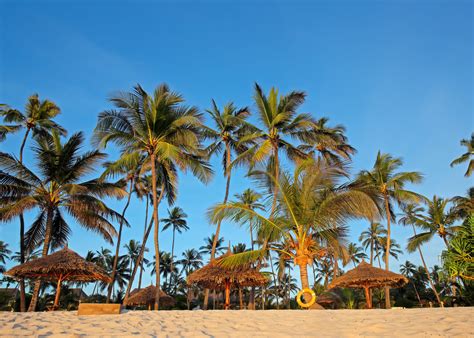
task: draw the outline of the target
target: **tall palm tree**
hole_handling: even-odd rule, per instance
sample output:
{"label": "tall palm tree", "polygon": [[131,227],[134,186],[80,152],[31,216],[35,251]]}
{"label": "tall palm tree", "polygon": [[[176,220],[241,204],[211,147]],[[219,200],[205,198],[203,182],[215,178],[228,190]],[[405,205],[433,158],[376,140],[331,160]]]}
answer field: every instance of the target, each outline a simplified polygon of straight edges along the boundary
{"label": "tall palm tree", "polygon": [[400,273],[406,277],[409,280],[413,287],[418,300],[420,304],[420,306],[422,306],[421,299],[419,293],[413,280],[414,275],[416,274],[418,270],[417,270],[415,265],[407,260],[405,263],[400,266]]}
{"label": "tall palm tree", "polygon": [[382,237],[381,236],[380,241],[381,250],[377,252],[376,256],[375,257],[376,259],[380,255],[382,256],[383,260],[386,260],[386,255],[388,250],[390,256],[397,260],[398,260],[399,255],[403,253],[400,246],[396,241],[397,240],[393,239],[390,242],[390,247],[387,251],[387,247],[388,241],[387,237]]}
{"label": "tall palm tree", "polygon": [[130,264],[129,269],[130,274],[132,273],[133,269],[133,265],[138,257],[140,253],[141,246],[140,242],[137,241],[133,239],[131,239],[128,243],[123,246],[126,250],[126,255],[128,259]]}
{"label": "tall palm tree", "polygon": [[462,139],[460,142],[461,146],[467,147],[466,148],[466,152],[451,162],[451,168],[455,165],[461,164],[465,162],[469,162],[468,165],[465,175],[465,177],[467,177],[471,176],[471,175],[474,170],[474,133],[472,133],[471,136],[470,140],[466,139]]}
{"label": "tall palm tree", "polygon": [[[30,132],[35,136],[45,135],[54,130],[62,135],[66,135],[66,130],[53,120],[60,112],[59,107],[53,102],[49,100],[40,100],[38,94],[34,94],[29,97],[25,107],[25,112],[23,113],[18,110],[10,108],[8,105],[0,105],[0,116],[2,116],[5,123],[14,123],[0,127],[0,140],[5,137],[7,132],[10,133],[24,129],[25,131],[20,147],[19,154],[19,162],[23,165],[23,152]],[[20,252],[21,264],[25,263],[25,250],[24,237],[25,227],[23,214],[19,214],[20,226]],[[26,310],[25,294],[25,285],[23,280],[20,280],[20,311],[23,312]]]}
{"label": "tall palm tree", "polygon": [[[66,212],[82,226],[102,235],[109,243],[117,233],[110,221],[118,221],[123,219],[120,214],[107,207],[101,198],[108,197],[122,198],[126,195],[123,189],[114,184],[103,181],[97,179],[81,182],[82,178],[94,170],[94,166],[106,156],[97,150],[79,154],[84,139],[81,133],[75,134],[63,144],[58,133],[54,132],[52,137],[44,137],[37,140],[35,151],[37,165],[40,177],[12,156],[5,153],[0,153],[0,188],[2,195],[0,202],[0,221],[7,222],[29,210],[38,209],[39,213],[26,234],[26,248],[31,251],[43,243],[42,256],[47,255],[51,246],[55,248],[66,244],[71,229],[62,214]],[[34,311],[36,305],[41,282],[36,282],[29,310]]]}
{"label": "tall palm tree", "polygon": [[[8,260],[11,253],[11,250],[8,249],[8,244],[3,241],[0,241],[0,263],[5,264],[6,264],[6,260]],[[5,267],[4,265],[0,265],[0,273],[6,272],[5,271]]]}
{"label": "tall palm tree", "polygon": [[381,224],[377,222],[371,222],[369,228],[363,231],[359,237],[359,240],[366,250],[370,247],[370,264],[373,265],[374,258],[374,254],[380,246],[380,238],[386,234],[386,230],[382,228]]}
{"label": "tall palm tree", "polygon": [[[163,252],[163,250],[160,254],[161,263],[160,261],[160,274],[164,276],[164,281],[163,285],[167,290],[168,292],[172,290],[171,286],[172,280],[171,282],[171,277],[173,274],[177,274],[178,270],[176,266],[172,266],[172,260],[170,252]],[[151,275],[156,275],[156,265],[154,261],[157,258],[154,256],[152,261],[147,265],[152,268]]]}
{"label": "tall palm tree", "polygon": [[359,264],[361,260],[366,259],[367,255],[363,252],[363,248],[359,246],[355,243],[350,243],[347,248],[348,255],[349,260],[346,262],[352,262],[355,268],[357,263],[358,264]]}
{"label": "tall palm tree", "polygon": [[[143,166],[144,157],[137,153],[130,154],[127,154],[121,157],[115,162],[107,162],[104,164],[105,170],[102,176],[103,178],[110,177],[114,177],[118,176],[121,177],[120,183],[128,187],[126,202],[122,211],[121,216],[123,220],[126,212],[130,204],[131,197],[137,186],[139,181],[143,175]],[[107,293],[106,303],[109,303],[111,298],[115,275],[118,262],[120,249],[123,226],[123,221],[120,220],[118,234],[116,242],[116,249],[111,274],[111,280]]]}
{"label": "tall palm tree", "polygon": [[[100,113],[97,125],[94,132],[94,143],[101,147],[106,147],[111,141],[121,147],[122,156],[137,152],[144,155],[152,175],[152,185],[155,255],[157,256],[155,269],[159,271],[159,226],[158,207],[160,203],[157,192],[157,163],[184,170],[189,170],[203,182],[207,182],[212,174],[211,168],[203,158],[204,153],[201,146],[201,132],[202,128],[201,117],[196,108],[183,106],[183,97],[177,93],[172,92],[165,83],[157,87],[153,94],[149,95],[140,85],[136,85],[133,92],[119,94],[110,99],[117,109]],[[155,310],[159,310],[160,280],[160,274],[156,273],[156,285]]]}
{"label": "tall palm tree", "polygon": [[[293,176],[283,172],[276,183],[274,177],[267,173],[273,184],[277,185],[278,195],[278,213],[266,217],[237,202],[217,205],[210,210],[210,217],[214,220],[222,217],[241,220],[244,215],[248,219],[258,218],[263,231],[274,230],[287,245],[288,250],[280,247],[270,247],[271,250],[282,252],[299,267],[302,288],[309,288],[307,265],[312,264],[314,257],[324,254],[325,250],[320,244],[320,238],[331,238],[336,228],[344,225],[349,218],[364,218],[373,219],[377,217],[378,211],[373,201],[365,192],[341,183],[341,179],[346,177],[339,167],[329,165],[327,162],[319,160],[309,160],[298,165]],[[266,249],[255,250],[233,255],[223,260],[224,266],[232,266],[249,263],[263,257]]]}
{"label": "tall palm tree", "polygon": [[426,201],[427,207],[426,213],[413,218],[414,225],[423,231],[409,238],[407,248],[409,252],[414,252],[421,245],[427,243],[437,234],[444,242],[447,248],[449,247],[448,238],[454,235],[459,226],[453,226],[457,216],[454,209],[447,210],[450,200],[435,196],[430,200]]}
{"label": "tall palm tree", "polygon": [[[213,99],[212,102],[212,108],[207,111],[215,126],[215,130],[209,127],[205,127],[204,132],[206,137],[213,141],[208,148],[209,155],[218,154],[222,153],[223,172],[226,179],[225,192],[223,202],[227,204],[230,188],[232,165],[232,160],[233,154],[240,155],[247,149],[248,142],[241,142],[243,137],[255,128],[249,124],[246,120],[250,113],[247,107],[242,108],[238,108],[231,102],[227,103],[221,111]],[[211,261],[215,259],[217,242],[219,238],[221,226],[221,222],[217,222],[215,235],[213,241],[213,245],[210,256]],[[204,309],[207,309],[208,295],[210,290],[206,289],[204,299]]]}
{"label": "tall palm tree", "polygon": [[[420,183],[422,179],[421,173],[417,172],[401,172],[397,171],[403,166],[403,161],[399,158],[394,157],[389,154],[384,154],[379,151],[373,167],[370,171],[364,170],[360,172],[355,183],[370,192],[375,200],[379,203],[379,207],[385,211],[385,216],[387,223],[387,232],[386,236],[387,240],[385,259],[385,268],[389,271],[389,262],[391,243],[391,221],[395,219],[395,215],[393,209],[393,203],[401,204],[408,202],[416,202],[422,199],[423,197],[411,191],[405,189],[406,183]],[[385,289],[385,307],[390,309],[390,290],[387,286]]]}
{"label": "tall palm tree", "polygon": [[177,232],[181,234],[184,230],[185,231],[189,230],[186,219],[187,215],[182,208],[178,207],[174,207],[174,208],[168,211],[168,218],[162,219],[163,224],[164,223],[162,231],[172,228],[173,235],[172,236],[171,266],[169,270],[174,271],[174,256],[175,234]]}
{"label": "tall palm tree", "polygon": [[[413,235],[417,236],[415,225],[423,216],[424,208],[415,204],[408,204],[402,208],[403,212],[402,216],[399,220],[399,223],[406,226],[411,225],[413,230]],[[426,263],[424,257],[422,250],[422,245],[418,245],[416,248],[418,251],[430,286],[433,291],[440,306],[443,306],[438,292],[436,289],[432,280]]]}
{"label": "tall palm tree", "polygon": [[[262,195],[253,190],[249,188],[239,194],[235,194],[236,199],[239,204],[244,205],[249,209],[253,210],[257,210],[264,211],[266,207],[258,201],[262,198]],[[249,220],[248,225],[249,229],[250,241],[251,249],[254,250],[254,232],[258,219],[253,220]]]}
{"label": "tall palm tree", "polygon": [[271,188],[273,196],[271,213],[275,212],[277,202],[280,167],[280,152],[282,152],[291,160],[303,159],[307,157],[306,153],[295,146],[285,139],[289,137],[304,142],[308,140],[315,127],[315,122],[309,114],[297,114],[297,110],[305,101],[306,93],[299,91],[293,91],[285,95],[279,95],[277,88],[272,88],[267,96],[260,87],[256,82],[255,87],[254,99],[258,112],[258,119],[265,129],[256,131],[242,138],[241,142],[246,142],[251,141],[256,144],[250,148],[239,157],[250,161],[251,166],[261,163],[266,162],[268,170],[274,178],[275,182]]}

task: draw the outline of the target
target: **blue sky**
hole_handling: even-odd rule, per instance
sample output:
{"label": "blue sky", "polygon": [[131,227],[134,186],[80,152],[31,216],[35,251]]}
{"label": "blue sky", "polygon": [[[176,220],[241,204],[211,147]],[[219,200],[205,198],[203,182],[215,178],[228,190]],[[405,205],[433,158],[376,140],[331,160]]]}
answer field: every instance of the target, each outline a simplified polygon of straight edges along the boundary
{"label": "blue sky", "polygon": [[[428,196],[436,194],[446,197],[463,194],[473,182],[463,177],[465,167],[449,168],[449,162],[463,151],[458,140],[468,137],[473,130],[473,3],[469,1],[340,1],[288,2],[280,1],[233,2],[83,1],[0,1],[0,102],[22,109],[27,97],[35,92],[56,102],[64,112],[57,120],[71,132],[84,131],[89,139],[99,112],[112,106],[106,100],[116,90],[129,90],[137,82],[150,91],[162,81],[183,94],[187,102],[203,110],[209,107],[212,97],[221,105],[230,100],[241,106],[252,106],[253,85],[256,80],[266,90],[275,85],[283,92],[296,89],[306,91],[309,97],[300,112],[311,112],[315,117],[328,116],[331,122],[345,125],[351,143],[358,151],[353,164],[353,172],[371,167],[378,150],[403,157],[406,169],[424,172],[425,181],[412,189]],[[215,229],[206,221],[205,210],[223,198],[224,183],[219,160],[213,159],[216,172],[214,180],[206,187],[190,176],[180,176],[178,204],[189,214],[190,231],[177,237],[176,252],[200,245]],[[106,245],[99,237],[74,225],[70,246],[82,254]],[[135,200],[127,215],[132,227],[125,230],[124,241],[142,238],[144,206]],[[248,241],[246,231],[231,224],[223,224],[223,236],[234,243]],[[0,225],[0,238],[17,248],[18,226],[14,223]],[[430,265],[437,263],[443,244],[436,240],[425,248]],[[251,184],[239,170],[232,181],[231,194],[240,192]],[[2,151],[18,153],[19,134],[0,145]],[[410,231],[394,225],[394,236],[404,248]],[[354,240],[366,226],[366,222],[353,222],[350,229]],[[170,250],[170,234],[162,233],[161,248]],[[402,255],[400,262],[409,259],[418,263],[418,255]],[[160,208],[161,217],[165,217],[167,205]],[[113,202],[113,206],[119,210],[124,202]],[[114,149],[107,149],[113,159],[117,156]],[[29,149],[25,160],[32,163]]]}

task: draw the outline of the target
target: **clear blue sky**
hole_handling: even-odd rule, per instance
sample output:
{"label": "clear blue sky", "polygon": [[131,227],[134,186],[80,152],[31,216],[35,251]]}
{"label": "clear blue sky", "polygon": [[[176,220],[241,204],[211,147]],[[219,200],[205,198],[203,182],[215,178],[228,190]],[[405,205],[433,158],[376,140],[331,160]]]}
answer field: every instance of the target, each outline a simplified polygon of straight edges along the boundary
{"label": "clear blue sky", "polygon": [[[22,109],[27,97],[35,92],[58,103],[63,113],[57,120],[72,133],[83,130],[89,138],[99,112],[111,107],[106,98],[116,90],[127,90],[139,82],[149,91],[162,81],[183,94],[188,103],[205,110],[213,97],[220,105],[232,99],[239,105],[252,105],[253,82],[257,81],[267,90],[274,85],[284,92],[295,89],[307,91],[308,98],[301,111],[312,113],[315,117],[328,116],[332,122],[346,125],[350,143],[358,149],[353,165],[354,172],[372,165],[378,149],[404,158],[406,170],[421,170],[427,178],[414,190],[429,196],[436,194],[446,197],[463,194],[473,182],[463,177],[465,167],[449,168],[449,162],[463,151],[458,140],[468,137],[473,130],[473,1],[432,1],[308,2],[225,2],[89,1],[0,1],[0,101]],[[214,231],[205,218],[206,209],[222,199],[224,186],[219,161],[214,160],[216,175],[211,184],[204,186],[191,177],[180,177],[178,204],[188,213],[191,230],[177,238],[176,251],[180,254],[185,248],[202,246],[202,239]],[[106,244],[97,236],[74,225],[70,246],[82,254]],[[127,216],[133,226],[125,231],[125,241],[142,238],[144,206],[134,201]],[[234,244],[248,239],[245,231],[231,224],[223,224],[223,236]],[[0,224],[0,237],[17,249],[18,224]],[[429,265],[438,263],[438,256],[443,247],[441,241],[434,241],[426,249]],[[238,172],[232,182],[231,194],[239,192],[251,184]],[[18,153],[19,135],[0,145],[2,151]],[[395,238],[404,247],[411,232],[395,225]],[[366,222],[354,222],[351,229],[354,239],[367,226]],[[161,249],[170,250],[170,233],[161,235]],[[404,255],[399,259],[419,262],[417,255]],[[163,205],[159,211],[164,217],[167,206]],[[121,208],[124,202],[117,202],[114,207]],[[111,149],[111,159],[117,154]]]}

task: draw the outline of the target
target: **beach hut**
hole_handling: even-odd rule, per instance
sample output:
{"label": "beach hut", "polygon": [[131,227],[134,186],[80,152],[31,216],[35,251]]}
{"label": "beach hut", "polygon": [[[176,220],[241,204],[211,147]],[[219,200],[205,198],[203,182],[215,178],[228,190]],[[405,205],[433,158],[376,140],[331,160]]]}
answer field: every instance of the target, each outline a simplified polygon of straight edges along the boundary
{"label": "beach hut", "polygon": [[[147,305],[150,310],[155,301],[156,293],[156,286],[151,285],[147,287],[142,289],[134,289],[130,294],[128,298],[124,301],[124,305],[133,306],[143,305]],[[175,306],[175,300],[160,289],[160,306]]]}
{"label": "beach hut", "polygon": [[372,307],[372,301],[369,290],[372,288],[390,287],[395,288],[401,287],[408,282],[407,278],[400,274],[398,274],[382,269],[374,267],[363,260],[357,267],[347,272],[343,275],[334,279],[329,286],[329,289],[339,287],[360,288],[364,289],[367,306],[370,310]]}
{"label": "beach hut", "polygon": [[255,269],[248,266],[243,266],[232,268],[225,267],[220,264],[223,259],[232,255],[229,251],[224,255],[190,274],[187,279],[187,283],[190,285],[194,284],[206,288],[216,290],[225,290],[225,308],[226,310],[230,308],[230,292],[231,288],[236,288],[254,286],[260,286],[267,283],[267,278],[261,273]]}
{"label": "beach hut", "polygon": [[329,290],[336,287],[353,288],[359,288],[364,289],[365,297],[367,304],[367,308],[372,309],[372,299],[369,290],[372,288],[380,288],[385,287],[398,288],[408,283],[408,279],[404,276],[397,273],[374,267],[363,260],[356,268],[348,271],[343,275],[334,279],[329,286]]}
{"label": "beach hut", "polygon": [[95,264],[87,261],[75,252],[66,247],[61,250],[46,256],[26,262],[11,269],[4,274],[17,279],[27,278],[34,279],[39,279],[48,281],[57,282],[57,288],[53,308],[54,309],[58,308],[62,281],[78,281],[87,282],[100,280],[110,284],[111,279],[104,270]]}

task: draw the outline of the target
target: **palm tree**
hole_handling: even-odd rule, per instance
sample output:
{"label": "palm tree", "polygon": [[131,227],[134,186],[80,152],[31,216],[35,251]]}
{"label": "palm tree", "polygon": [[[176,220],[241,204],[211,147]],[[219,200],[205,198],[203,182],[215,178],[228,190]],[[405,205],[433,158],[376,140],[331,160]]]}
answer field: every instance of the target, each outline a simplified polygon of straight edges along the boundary
{"label": "palm tree", "polygon": [[[204,132],[206,137],[213,141],[208,148],[209,155],[218,154],[222,153],[223,172],[226,179],[225,193],[223,203],[227,203],[230,189],[231,174],[232,168],[232,155],[235,154],[239,155],[246,151],[249,142],[241,142],[242,137],[249,133],[249,131],[255,128],[245,121],[250,113],[247,107],[242,108],[238,108],[231,102],[225,105],[221,111],[214,100],[212,100],[212,108],[207,111],[215,125],[215,130],[209,127],[205,127]],[[213,240],[213,245],[210,256],[211,261],[215,259],[217,242],[220,234],[221,222],[218,222],[216,228],[215,236]],[[204,309],[207,309],[207,304],[209,291],[206,288],[204,299]]]}
{"label": "palm tree", "polygon": [[[106,147],[109,142],[114,142],[122,148],[122,156],[137,152],[146,156],[145,160],[151,170],[152,178],[152,186],[155,254],[157,256],[155,269],[159,271],[159,226],[158,207],[160,203],[157,192],[157,164],[163,165],[169,168],[179,168],[183,170],[189,170],[203,182],[207,182],[212,175],[212,171],[207,162],[203,160],[204,153],[201,146],[201,117],[196,107],[186,107],[182,105],[183,99],[181,95],[171,91],[165,83],[156,88],[153,94],[149,95],[140,85],[136,85],[133,92],[118,94],[110,100],[118,110],[107,111],[100,113],[98,122],[94,132],[94,143],[101,147]],[[160,274],[156,273],[156,285],[155,310],[159,310]],[[162,186],[168,182],[161,181]]]}
{"label": "palm tree", "polygon": [[[407,183],[420,183],[422,179],[421,173],[417,172],[398,172],[399,168],[403,165],[403,161],[388,154],[383,154],[379,151],[372,170],[370,171],[365,170],[360,172],[355,184],[367,190],[379,204],[381,209],[385,210],[385,217],[387,221],[387,233],[386,235],[387,241],[385,257],[385,268],[389,271],[389,262],[391,243],[391,221],[395,219],[393,208],[393,202],[399,204],[421,200],[422,196],[415,193],[404,188]],[[386,308],[390,308],[390,290],[387,286],[385,289],[385,304]]]}
{"label": "palm tree", "polygon": [[466,152],[451,162],[451,168],[455,165],[461,164],[469,161],[467,169],[465,175],[465,177],[470,177],[474,169],[474,133],[472,133],[471,136],[470,140],[466,139],[462,139],[460,142],[461,146],[467,147],[466,148]]}
{"label": "palm tree", "polygon": [[386,235],[386,230],[382,228],[381,224],[377,222],[371,222],[369,228],[361,233],[359,240],[364,247],[365,250],[370,247],[370,264],[373,265],[374,258],[374,254],[380,246],[380,238],[384,235]]}
{"label": "palm tree", "polygon": [[420,306],[422,306],[421,299],[417,289],[412,279],[417,272],[416,266],[412,263],[407,260],[405,263],[400,266],[400,273],[402,274],[409,280],[413,287],[418,300],[420,304]]}
{"label": "palm tree", "polygon": [[171,264],[170,270],[174,272],[174,253],[175,235],[176,231],[181,234],[184,230],[185,231],[189,230],[186,219],[187,215],[182,208],[178,207],[174,207],[174,208],[168,211],[168,218],[162,219],[163,224],[164,223],[162,231],[172,228],[173,233],[172,238]]}
{"label": "palm tree", "polygon": [[[119,290],[122,290],[129,281],[130,275],[129,265],[130,263],[127,255],[122,255],[118,257],[118,262],[115,268],[116,270],[115,277],[112,283],[112,294],[116,294],[115,291],[115,287],[117,286]],[[106,263],[105,270],[111,275],[114,267],[115,256],[110,255],[106,257]],[[110,284],[102,282],[101,285],[101,290],[105,289],[110,287]]]}
{"label": "palm tree", "polygon": [[[3,241],[0,241],[0,263],[5,264],[6,264],[6,260],[8,260],[11,253],[11,250],[8,249],[8,244]],[[4,265],[0,265],[0,273],[2,273],[6,271]]]}
{"label": "palm tree", "polygon": [[185,250],[182,254],[182,259],[177,262],[177,263],[181,265],[182,269],[181,272],[185,272],[186,277],[187,276],[193,271],[198,269],[202,267],[203,263],[202,259],[202,255],[195,249],[187,249],[189,250]]}
{"label": "palm tree", "polygon": [[[399,220],[399,223],[405,225],[405,226],[410,225],[412,226],[414,236],[416,237],[417,235],[415,226],[423,216],[424,208],[420,206],[413,204],[408,204],[402,208],[403,212],[402,216]],[[443,306],[438,292],[437,291],[432,280],[426,263],[421,249],[422,245],[421,244],[416,247],[418,251],[430,286],[433,291],[440,306]]]}
{"label": "palm tree", "polygon": [[359,246],[355,243],[350,243],[347,248],[348,256],[349,259],[347,263],[352,262],[354,266],[355,268],[357,263],[358,264],[359,264],[361,260],[366,259],[367,255],[363,252],[363,248]]}
{"label": "palm tree", "polygon": [[437,234],[444,242],[447,248],[449,248],[448,238],[454,235],[458,227],[453,225],[457,217],[454,209],[446,210],[450,201],[446,199],[435,196],[430,200],[426,201],[427,207],[427,211],[425,215],[419,215],[413,219],[414,225],[423,231],[409,238],[407,248],[409,252],[414,252],[421,245],[427,243]]}
{"label": "palm tree", "polygon": [[[100,198],[111,197],[123,198],[125,194],[124,190],[114,184],[98,180],[92,180],[81,182],[82,177],[91,172],[96,164],[106,156],[98,151],[92,151],[82,154],[78,154],[84,139],[81,133],[75,134],[62,145],[59,135],[54,131],[52,137],[44,137],[38,140],[35,149],[37,166],[42,177],[38,176],[12,156],[4,153],[0,153],[0,188],[2,192],[2,198],[0,202],[0,221],[7,222],[25,212],[35,208],[39,209],[39,213],[26,234],[26,247],[30,252],[43,243],[42,256],[47,255],[50,247],[55,248],[65,245],[71,230],[63,215],[65,211],[82,226],[99,233],[108,241],[112,243],[112,237],[116,235],[116,231],[110,221],[118,221],[122,219],[121,215],[106,206]],[[36,304],[41,283],[37,281],[30,304],[29,311],[34,311]]]}
{"label": "palm tree", "polygon": [[315,123],[309,114],[297,114],[296,111],[305,101],[306,93],[299,91],[293,91],[285,95],[279,95],[277,88],[272,88],[267,96],[256,82],[255,87],[254,101],[257,107],[259,120],[264,127],[264,130],[258,130],[242,138],[241,142],[253,142],[256,144],[241,155],[241,158],[250,161],[251,166],[266,161],[268,170],[274,178],[274,184],[272,190],[273,198],[271,211],[272,215],[275,211],[277,201],[279,176],[280,170],[280,152],[284,152],[290,160],[302,159],[307,157],[306,153],[293,145],[284,138],[287,137],[301,141],[307,141],[315,127]]}
{"label": "palm tree", "polygon": [[[25,133],[20,146],[19,155],[19,162],[23,165],[23,151],[30,132],[35,136],[45,135],[53,131],[55,131],[62,135],[66,135],[66,130],[53,120],[60,112],[59,107],[54,102],[47,100],[40,100],[38,94],[34,94],[29,97],[25,107],[25,112],[23,113],[6,105],[0,105],[0,114],[6,123],[14,123],[11,125],[0,126],[0,140],[4,138],[7,132],[10,133],[25,129]],[[21,264],[25,263],[25,250],[24,237],[25,227],[23,214],[19,214],[20,226],[20,252]],[[26,309],[25,294],[25,287],[24,280],[20,280],[20,311],[24,313]]]}
{"label": "palm tree", "polygon": [[[109,177],[122,176],[120,183],[126,186],[128,185],[127,199],[121,214],[122,220],[124,219],[127,210],[130,204],[132,194],[135,191],[139,181],[143,174],[143,165],[144,157],[137,153],[130,154],[127,154],[121,157],[115,162],[107,162],[104,164],[105,170],[101,177]],[[109,303],[111,298],[115,275],[118,262],[123,226],[123,222],[124,221],[120,221],[118,234],[116,242],[116,248],[111,275],[111,282],[107,294],[106,303]]]}
{"label": "palm tree", "polygon": [[306,151],[311,155],[314,156],[316,152],[324,159],[330,163],[336,165],[343,164],[344,161],[350,161],[352,156],[357,151],[352,146],[348,144],[348,140],[345,134],[345,127],[341,125],[337,125],[333,127],[327,126],[328,118],[323,117],[315,121],[315,125],[312,133],[308,134],[309,138],[306,142],[306,144],[299,146],[299,149]]}
{"label": "palm tree", "polygon": [[[177,267],[172,265],[172,261],[171,254],[167,252],[161,252],[159,256],[161,260],[160,265],[160,273],[165,279],[163,287],[169,292],[171,290],[171,276],[178,273]],[[148,265],[149,267],[153,267],[151,271],[151,275],[156,275],[156,263],[153,261],[157,258],[154,256],[152,261]]]}
{"label": "palm tree", "polygon": [[[235,197],[239,204],[246,206],[249,210],[256,210],[265,211],[265,206],[258,201],[262,198],[262,195],[258,193],[253,190],[249,188],[245,190],[240,194],[235,194]],[[248,221],[251,249],[254,250],[254,229],[258,220],[258,219]]]}
{"label": "palm tree", "polygon": [[381,250],[377,252],[376,256],[374,257],[377,258],[381,255],[384,261],[386,258],[387,251],[389,252],[390,256],[398,260],[399,255],[403,253],[400,246],[396,241],[397,240],[393,239],[390,242],[390,247],[388,251],[387,249],[387,245],[388,241],[387,237],[382,237],[381,236],[380,241]]}
{"label": "palm tree", "polygon": [[[333,166],[324,161],[311,159],[298,165],[293,176],[283,172],[276,183],[273,176],[267,174],[273,184],[277,186],[278,194],[278,212],[266,217],[237,202],[217,205],[210,210],[210,216],[214,221],[221,217],[242,220],[244,216],[248,219],[258,219],[263,232],[275,231],[283,241],[288,249],[270,246],[270,250],[282,252],[299,267],[302,288],[309,288],[307,265],[312,263],[315,256],[323,255],[326,251],[321,245],[321,238],[330,239],[337,228],[344,225],[349,218],[367,218],[372,219],[378,216],[378,211],[372,199],[365,193],[339,181],[346,176],[339,167]],[[236,254],[224,259],[222,264],[226,266],[232,266],[249,263],[262,258],[267,250],[263,249]]]}
{"label": "palm tree", "polygon": [[[204,238],[205,243],[203,246],[199,247],[199,253],[202,255],[206,254],[209,255],[211,254],[213,246],[215,234],[212,234],[210,237]],[[221,254],[225,251],[225,247],[223,246],[224,242],[224,237],[220,237],[217,242],[215,249],[216,254]]]}
{"label": "palm tree", "polygon": [[130,274],[132,273],[133,269],[133,265],[136,261],[140,253],[141,248],[141,244],[138,241],[131,239],[128,244],[123,245],[127,252],[126,255],[128,259],[130,264],[129,269]]}

